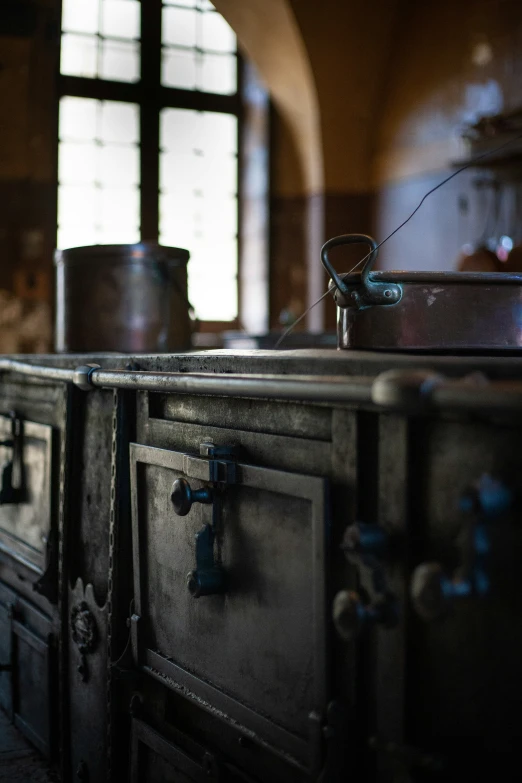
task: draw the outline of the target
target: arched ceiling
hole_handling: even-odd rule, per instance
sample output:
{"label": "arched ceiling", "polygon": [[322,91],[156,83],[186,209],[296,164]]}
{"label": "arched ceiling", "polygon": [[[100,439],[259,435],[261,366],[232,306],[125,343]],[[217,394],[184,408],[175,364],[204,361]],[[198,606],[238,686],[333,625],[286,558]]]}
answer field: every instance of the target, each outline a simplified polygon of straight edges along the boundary
{"label": "arched ceiling", "polygon": [[333,192],[359,192],[371,189],[372,160],[381,106],[386,93],[386,74],[394,38],[394,27],[401,0],[384,0],[372,3],[365,0],[277,0],[214,0],[214,4],[236,31],[241,47],[256,66],[290,132],[301,163],[304,192],[308,193]]}
{"label": "arched ceiling", "polygon": [[309,193],[322,192],[324,185],[322,149],[318,100],[308,55],[290,3],[285,0],[214,0],[215,7],[227,20],[236,33],[242,49],[255,65],[281,115],[286,123],[299,157],[304,190]]}

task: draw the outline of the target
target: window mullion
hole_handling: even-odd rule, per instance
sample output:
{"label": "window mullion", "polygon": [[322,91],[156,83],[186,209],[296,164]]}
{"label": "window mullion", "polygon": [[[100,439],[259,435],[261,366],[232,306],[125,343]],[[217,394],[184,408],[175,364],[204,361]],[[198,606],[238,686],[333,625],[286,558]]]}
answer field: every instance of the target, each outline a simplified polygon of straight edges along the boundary
{"label": "window mullion", "polygon": [[162,5],[161,0],[144,0],[141,4],[141,82],[140,123],[141,148],[140,163],[141,187],[141,234],[142,240],[156,241],[158,237],[159,215],[159,114],[160,110],[159,91],[161,68],[161,21]]}

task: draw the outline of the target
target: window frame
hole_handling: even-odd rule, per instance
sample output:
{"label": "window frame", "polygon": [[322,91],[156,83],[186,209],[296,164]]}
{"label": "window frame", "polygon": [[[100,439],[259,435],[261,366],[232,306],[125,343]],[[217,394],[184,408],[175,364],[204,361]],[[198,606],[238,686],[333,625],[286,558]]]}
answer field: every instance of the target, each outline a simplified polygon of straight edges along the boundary
{"label": "window frame", "polygon": [[[241,211],[243,174],[242,169],[242,149],[244,106],[242,102],[244,70],[241,54],[237,52],[237,91],[233,96],[162,86],[161,80],[162,36],[162,0],[140,0],[141,10],[140,52],[140,79],[136,82],[124,82],[95,78],[58,74],[58,105],[61,97],[77,97],[137,104],[139,108],[140,124],[140,241],[158,242],[159,234],[160,156],[160,114],[163,109],[174,108],[226,113],[236,116],[238,129],[237,192],[238,223],[237,246],[238,253],[237,284],[238,313],[235,319],[224,321],[199,321],[199,332],[212,332],[239,329],[241,308]],[[60,7],[60,48],[62,31]],[[56,141],[57,148],[59,143],[58,134]]]}

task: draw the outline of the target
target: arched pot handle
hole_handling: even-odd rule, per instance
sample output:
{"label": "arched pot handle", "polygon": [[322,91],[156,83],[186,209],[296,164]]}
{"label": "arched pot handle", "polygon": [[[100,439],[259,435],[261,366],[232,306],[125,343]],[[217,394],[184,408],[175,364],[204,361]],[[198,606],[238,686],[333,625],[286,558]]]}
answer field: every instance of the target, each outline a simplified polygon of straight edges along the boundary
{"label": "arched pot handle", "polygon": [[[348,302],[343,306],[352,306],[389,305],[397,303],[401,299],[402,293],[401,287],[396,284],[374,281],[370,274],[377,258],[378,250],[378,244],[371,236],[363,234],[345,234],[334,237],[326,242],[321,249],[321,260],[333,283],[342,297],[351,296],[352,301]],[[330,260],[328,254],[333,247],[351,244],[367,244],[370,248],[370,253],[362,268],[360,282],[357,286],[358,291],[354,291],[353,285],[348,284],[338,275]]]}

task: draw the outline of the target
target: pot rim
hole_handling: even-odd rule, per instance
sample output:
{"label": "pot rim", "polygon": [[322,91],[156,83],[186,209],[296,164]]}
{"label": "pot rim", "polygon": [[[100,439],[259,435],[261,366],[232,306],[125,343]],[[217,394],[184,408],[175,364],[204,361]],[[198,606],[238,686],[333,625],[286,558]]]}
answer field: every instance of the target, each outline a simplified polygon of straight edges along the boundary
{"label": "pot rim", "polygon": [[[494,272],[490,273],[482,272],[457,272],[449,271],[445,272],[409,271],[402,271],[398,270],[390,271],[371,271],[370,280],[377,282],[401,284],[402,283],[433,284],[451,284],[484,285],[488,284],[501,285],[522,285],[522,273],[516,273]],[[338,276],[345,282],[356,285],[361,283],[361,273],[342,273]],[[335,283],[330,280],[329,288],[336,288]]]}
{"label": "pot rim", "polygon": [[60,265],[91,264],[96,263],[127,264],[137,263],[142,264],[162,262],[178,266],[185,266],[191,256],[187,249],[165,246],[152,242],[141,242],[133,244],[100,245],[84,246],[55,250],[54,261],[56,266]]}

